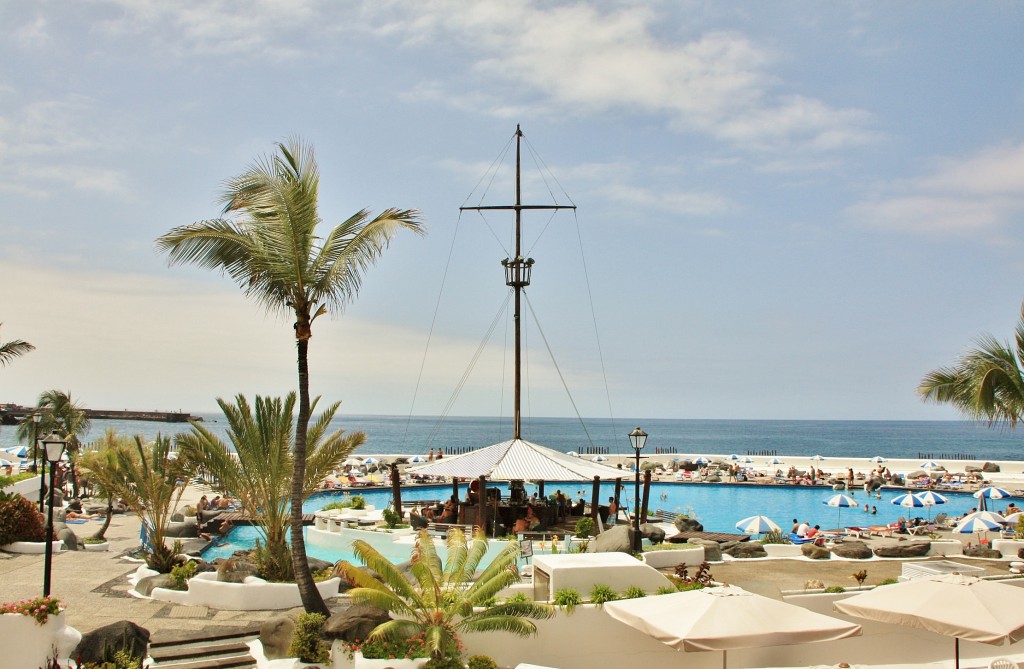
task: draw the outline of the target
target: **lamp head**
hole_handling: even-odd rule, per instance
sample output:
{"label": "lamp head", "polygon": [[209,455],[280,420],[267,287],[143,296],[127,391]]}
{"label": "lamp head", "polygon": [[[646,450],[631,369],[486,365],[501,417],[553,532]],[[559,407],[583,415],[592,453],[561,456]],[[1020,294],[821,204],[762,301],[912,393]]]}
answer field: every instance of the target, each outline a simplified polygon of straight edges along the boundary
{"label": "lamp head", "polygon": [[32,416],[32,422],[37,425],[40,422],[41,418],[41,414],[37,413],[33,413]]}
{"label": "lamp head", "polygon": [[639,427],[636,427],[629,435],[633,447],[637,454],[643,449],[647,438],[647,433]]}
{"label": "lamp head", "polygon": [[47,459],[52,464],[58,462],[62,457],[67,444],[66,439],[55,432],[52,432],[48,435],[40,440],[45,450]]}

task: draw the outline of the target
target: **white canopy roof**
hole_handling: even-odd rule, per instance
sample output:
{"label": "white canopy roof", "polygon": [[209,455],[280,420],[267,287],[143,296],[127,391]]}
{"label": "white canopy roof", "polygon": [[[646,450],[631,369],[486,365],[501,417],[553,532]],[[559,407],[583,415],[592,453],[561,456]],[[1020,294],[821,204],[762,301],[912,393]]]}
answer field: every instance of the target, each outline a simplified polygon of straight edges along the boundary
{"label": "white canopy roof", "polygon": [[597,477],[603,481],[629,477],[630,472],[574,457],[528,441],[517,439],[507,441],[456,456],[447,456],[424,465],[408,468],[408,473],[432,476],[476,478],[482,475],[491,480],[507,481],[515,480],[587,481]]}

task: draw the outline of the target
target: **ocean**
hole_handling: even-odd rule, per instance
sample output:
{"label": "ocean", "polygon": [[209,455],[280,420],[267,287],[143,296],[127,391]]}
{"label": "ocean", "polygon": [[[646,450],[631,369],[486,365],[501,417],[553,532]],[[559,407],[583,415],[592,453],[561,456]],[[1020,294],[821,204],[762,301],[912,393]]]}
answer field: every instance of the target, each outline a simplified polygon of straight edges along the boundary
{"label": "ocean", "polygon": [[[794,456],[819,454],[826,457],[870,457],[938,459],[1024,460],[1024,433],[967,421],[845,421],[624,419],[523,418],[521,437],[563,452],[575,451],[582,454],[633,454],[627,434],[638,425],[649,434],[645,454],[691,453]],[[510,417],[430,417],[420,416],[342,415],[335,418],[331,428],[365,432],[368,438],[358,454],[427,454],[428,450],[441,448],[450,455],[512,438]],[[171,435],[191,429],[185,424],[96,419],[84,441],[95,439],[111,428],[128,435],[139,434],[149,440],[159,433]],[[204,425],[226,440],[226,422],[220,414],[204,414]],[[0,449],[18,445],[15,426],[0,428]]]}

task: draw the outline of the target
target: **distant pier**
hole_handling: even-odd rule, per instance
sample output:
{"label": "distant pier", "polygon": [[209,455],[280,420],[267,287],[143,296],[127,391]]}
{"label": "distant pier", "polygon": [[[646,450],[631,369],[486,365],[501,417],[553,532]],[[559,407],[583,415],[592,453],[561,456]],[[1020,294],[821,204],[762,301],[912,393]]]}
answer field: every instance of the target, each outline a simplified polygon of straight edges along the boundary
{"label": "distant pier", "polygon": [[[142,411],[120,410],[84,409],[87,417],[91,419],[108,420],[130,420],[175,423],[186,423],[192,421],[203,421],[202,417],[192,415],[187,412]],[[32,414],[35,408],[10,404],[0,405],[0,423],[7,425],[13,425],[19,423],[23,418]]]}

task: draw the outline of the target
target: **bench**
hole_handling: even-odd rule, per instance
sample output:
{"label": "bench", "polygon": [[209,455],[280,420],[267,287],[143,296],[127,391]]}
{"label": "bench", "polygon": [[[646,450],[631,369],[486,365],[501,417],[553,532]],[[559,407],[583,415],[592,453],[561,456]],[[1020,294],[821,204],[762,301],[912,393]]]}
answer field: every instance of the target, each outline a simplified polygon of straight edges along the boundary
{"label": "bench", "polygon": [[442,523],[429,523],[426,528],[428,533],[437,535],[446,536],[451,530],[456,528],[461,530],[466,537],[473,537],[478,526],[460,524]]}

